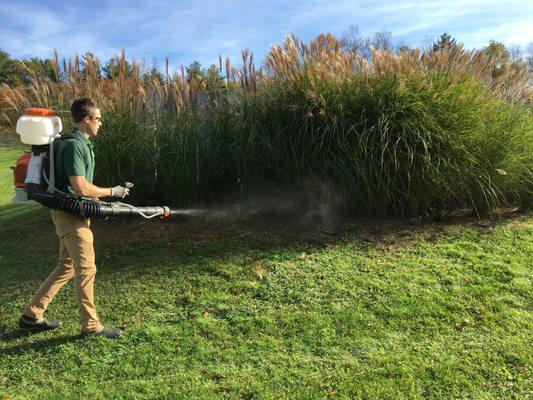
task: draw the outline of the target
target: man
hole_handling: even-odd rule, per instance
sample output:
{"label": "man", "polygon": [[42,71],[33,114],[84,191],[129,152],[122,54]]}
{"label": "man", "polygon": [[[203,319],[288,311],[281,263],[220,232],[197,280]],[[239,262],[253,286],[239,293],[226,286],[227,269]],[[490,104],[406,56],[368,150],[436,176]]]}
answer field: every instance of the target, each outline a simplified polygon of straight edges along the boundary
{"label": "man", "polygon": [[[47,278],[33,297],[19,320],[19,326],[24,330],[37,331],[55,329],[62,325],[61,320],[44,320],[43,315],[47,307],[61,287],[74,277],[76,295],[81,322],[82,336],[100,335],[107,338],[118,338],[122,333],[121,329],[104,327],[100,322],[95,309],[93,292],[94,280],[96,272],[93,238],[89,219],[59,211],[51,210],[51,215],[59,239],[60,249],[58,265]],[[55,154],[56,189],[98,201],[99,197],[109,196],[123,198],[129,193],[129,189],[121,186],[110,188],[99,187],[93,184],[94,166],[95,166],[93,145],[88,138],[95,138],[102,123],[100,109],[92,99],[82,98],[73,102],[71,112],[74,122],[74,129],[62,138]]]}

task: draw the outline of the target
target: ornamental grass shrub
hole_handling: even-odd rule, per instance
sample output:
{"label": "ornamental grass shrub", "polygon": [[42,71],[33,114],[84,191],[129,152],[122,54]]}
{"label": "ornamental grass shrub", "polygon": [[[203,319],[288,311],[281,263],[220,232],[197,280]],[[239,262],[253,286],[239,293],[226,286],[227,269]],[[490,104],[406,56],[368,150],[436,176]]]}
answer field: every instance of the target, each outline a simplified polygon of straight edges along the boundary
{"label": "ornamental grass shrub", "polygon": [[417,49],[397,54],[386,51],[373,51],[371,60],[341,50],[338,41],[329,35],[321,35],[306,45],[293,36],[271,49],[261,70],[256,69],[251,54],[244,50],[241,66],[235,69],[227,58],[224,67],[205,75],[177,74],[163,81],[141,79],[137,65],[133,62],[133,74],[126,74],[124,52],[118,61],[119,71],[114,80],[100,77],[95,62],[90,56],[63,64],[65,78],[58,83],[36,77],[31,87],[0,89],[6,117],[12,120],[27,106],[46,106],[56,108],[68,123],[68,109],[73,98],[92,95],[102,106],[105,122],[97,139],[97,180],[102,184],[112,184],[126,180],[135,181],[137,202],[164,201],[176,207],[236,195],[247,200],[266,190],[295,191],[309,187],[309,182],[327,185],[359,215],[437,215],[444,211],[468,208],[478,213],[491,213],[499,207],[512,204],[530,208],[533,183],[533,118],[531,110],[531,76],[517,63],[498,65],[483,51],[468,51],[460,48],[423,52]]}

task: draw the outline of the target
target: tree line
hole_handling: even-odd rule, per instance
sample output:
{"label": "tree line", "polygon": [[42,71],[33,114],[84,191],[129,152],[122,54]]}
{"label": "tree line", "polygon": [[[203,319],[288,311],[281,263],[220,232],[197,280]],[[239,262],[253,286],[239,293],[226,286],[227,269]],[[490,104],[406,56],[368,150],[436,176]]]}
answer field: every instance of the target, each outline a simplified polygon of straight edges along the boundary
{"label": "tree line", "polygon": [[[349,52],[358,53],[362,55],[366,58],[370,58],[372,48],[380,50],[392,51],[398,53],[411,51],[415,49],[404,43],[393,44],[391,32],[382,30],[370,36],[364,36],[357,25],[353,25],[344,31],[341,37],[341,43],[342,49]],[[494,40],[490,40],[488,44],[481,50],[487,50],[488,55],[491,56],[499,67],[511,61],[521,64],[529,70],[529,72],[533,72],[533,42],[530,42],[523,50],[519,45],[513,44],[507,46],[502,42]],[[443,50],[447,48],[456,49],[463,49],[464,45],[458,41],[448,33],[444,32],[435,41],[431,41],[427,44],[421,46],[423,51],[434,51]]]}
{"label": "tree line", "polygon": [[[6,84],[11,87],[29,84],[35,77],[42,78],[47,78],[56,83],[64,79],[66,66],[62,68],[58,65],[57,54],[55,60],[50,58],[43,59],[36,57],[21,60],[12,58],[7,52],[0,49],[0,84]],[[364,58],[371,59],[371,49],[391,51],[397,54],[415,49],[404,43],[393,44],[392,33],[384,30],[377,32],[370,36],[364,36],[357,25],[353,25],[343,32],[339,42],[343,51],[361,54]],[[484,49],[494,60],[496,73],[511,61],[526,68],[529,72],[533,72],[533,41],[524,49],[517,45],[506,46],[502,42],[491,40]],[[82,77],[86,72],[88,63],[93,64],[91,70],[96,71],[99,78],[114,79],[123,67],[123,76],[134,76],[134,66],[129,62],[121,63],[118,57],[111,58],[103,63],[91,51],[80,57],[76,56],[74,64]],[[222,62],[220,58],[220,67],[214,64],[205,69],[198,61],[192,62],[189,66],[181,71],[181,75],[188,80],[195,80],[200,78],[209,86],[218,87],[224,79],[220,73],[222,69]],[[438,51],[448,47],[452,49],[463,49],[463,44],[447,33],[443,33],[434,41],[422,46],[421,50],[430,51]],[[138,75],[145,80],[154,80],[163,83],[173,78],[169,74],[167,61],[166,70],[162,72],[155,66],[147,67],[142,63],[143,69]]]}

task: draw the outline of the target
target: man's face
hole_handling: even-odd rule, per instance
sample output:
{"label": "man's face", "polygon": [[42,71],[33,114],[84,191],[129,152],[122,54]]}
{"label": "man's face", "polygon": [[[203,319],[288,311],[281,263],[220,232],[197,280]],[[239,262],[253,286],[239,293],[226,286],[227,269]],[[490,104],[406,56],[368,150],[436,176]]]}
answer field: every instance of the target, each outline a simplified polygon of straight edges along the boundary
{"label": "man's face", "polygon": [[99,129],[102,124],[101,114],[99,109],[94,109],[94,111],[90,116],[86,117],[87,128],[88,128],[86,133],[91,137],[95,137],[97,134]]}

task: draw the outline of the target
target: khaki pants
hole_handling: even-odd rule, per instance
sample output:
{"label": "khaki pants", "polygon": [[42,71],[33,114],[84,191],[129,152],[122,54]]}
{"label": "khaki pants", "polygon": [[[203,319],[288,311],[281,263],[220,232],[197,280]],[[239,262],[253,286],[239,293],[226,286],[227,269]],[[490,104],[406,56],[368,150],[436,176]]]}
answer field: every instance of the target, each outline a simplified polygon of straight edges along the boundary
{"label": "khaki pants", "polygon": [[58,264],[41,286],[26,308],[24,314],[34,318],[41,318],[47,307],[62,286],[66,284],[70,279],[74,278],[77,301],[80,315],[82,330],[88,332],[100,329],[101,325],[95,310],[93,289],[96,270],[93,242],[93,235],[90,229],[90,220],[59,211],[51,210],[51,216],[56,228],[60,247]]}

